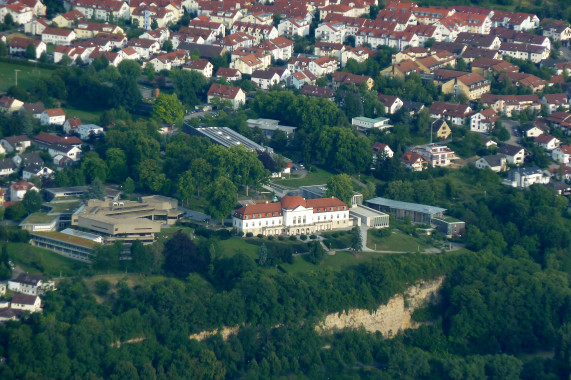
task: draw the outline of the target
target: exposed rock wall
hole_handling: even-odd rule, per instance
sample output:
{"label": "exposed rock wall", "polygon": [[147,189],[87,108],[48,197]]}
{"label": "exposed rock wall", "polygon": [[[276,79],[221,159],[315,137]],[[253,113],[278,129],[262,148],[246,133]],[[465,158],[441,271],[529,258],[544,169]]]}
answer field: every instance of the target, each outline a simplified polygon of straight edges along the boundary
{"label": "exposed rock wall", "polygon": [[357,329],[363,326],[367,332],[381,332],[383,336],[390,337],[395,335],[401,330],[418,327],[418,323],[412,321],[411,316],[415,310],[433,297],[436,297],[438,292],[443,285],[444,276],[433,281],[423,282],[412,286],[407,289],[403,295],[399,294],[392,297],[386,305],[380,306],[377,310],[372,313],[364,309],[351,309],[347,312],[330,314],[326,317],[322,324],[316,327],[317,330],[324,333],[347,328]]}

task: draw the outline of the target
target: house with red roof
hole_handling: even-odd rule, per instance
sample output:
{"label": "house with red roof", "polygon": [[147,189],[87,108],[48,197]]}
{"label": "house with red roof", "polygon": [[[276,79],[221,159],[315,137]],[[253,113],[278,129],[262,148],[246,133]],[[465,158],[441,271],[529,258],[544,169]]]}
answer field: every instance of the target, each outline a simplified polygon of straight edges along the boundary
{"label": "house with red roof", "polygon": [[560,145],[561,141],[553,136],[552,136],[548,134],[541,134],[533,139],[536,145],[545,149],[549,151],[553,151],[555,149]]}
{"label": "house with red roof", "polygon": [[51,43],[55,45],[70,46],[76,38],[76,33],[72,30],[49,27],[46,27],[41,34],[42,41],[47,44]]}
{"label": "house with red roof", "polygon": [[409,169],[413,171],[422,171],[428,167],[428,161],[419,154],[415,152],[406,151],[400,159],[402,166]]}
{"label": "house with red roof", "polygon": [[72,28],[76,22],[85,18],[85,15],[77,9],[74,9],[59,15],[53,18],[52,23],[54,23],[57,27],[62,28]]}
{"label": "house with red roof", "polygon": [[488,133],[492,131],[495,126],[495,122],[500,118],[492,108],[488,108],[481,111],[477,112],[470,117],[470,130],[474,132],[484,133]]}
{"label": "house with red roof", "polygon": [[10,97],[5,95],[1,97],[0,98],[0,111],[3,112],[12,113],[16,111],[18,111],[23,107],[24,103],[21,101],[12,97]]}
{"label": "house with red roof", "polygon": [[226,79],[227,82],[233,81],[237,81],[242,79],[242,76],[239,70],[231,68],[227,68],[221,67],[217,70],[216,75],[216,79],[222,78]]}
{"label": "house with red roof", "polygon": [[66,115],[62,108],[54,108],[52,109],[45,109],[40,118],[40,124],[45,126],[48,125],[52,125],[63,126],[66,119]]}
{"label": "house with red roof", "polygon": [[84,14],[86,19],[93,19],[105,21],[109,21],[111,18],[115,20],[128,20],[130,15],[130,9],[128,3],[120,0],[71,0],[71,8],[79,10],[80,12]]}
{"label": "house with red roof", "polygon": [[305,199],[300,196],[285,196],[280,201],[262,204],[248,205],[235,210],[233,214],[233,225],[239,233],[268,236],[277,235],[286,235],[293,236],[303,234],[307,235],[319,232],[347,228],[352,226],[353,222],[349,215],[349,208],[346,203],[334,197],[328,198]]}
{"label": "house with red roof", "polygon": [[24,180],[19,181],[14,183],[10,186],[10,201],[23,201],[25,194],[29,191],[39,191],[33,184],[28,182]]}
{"label": "house with red roof", "polygon": [[214,99],[229,100],[232,104],[233,109],[238,109],[241,104],[245,104],[246,100],[246,92],[238,87],[229,86],[216,83],[213,83],[210,88],[207,94],[207,101],[210,105]]}
{"label": "house with red roof", "polygon": [[544,104],[547,105],[549,114],[559,110],[566,111],[570,109],[568,95],[565,93],[560,93],[558,94],[544,94],[540,101]]}
{"label": "house with red roof", "polygon": [[24,54],[30,45],[33,45],[35,50],[35,59],[39,59],[42,54],[46,52],[47,47],[46,43],[40,40],[29,38],[15,36],[9,42],[9,49],[11,55],[19,55]]}
{"label": "house with red roof", "polygon": [[571,160],[571,145],[561,145],[552,150],[552,158],[556,161],[564,164],[568,164]]}

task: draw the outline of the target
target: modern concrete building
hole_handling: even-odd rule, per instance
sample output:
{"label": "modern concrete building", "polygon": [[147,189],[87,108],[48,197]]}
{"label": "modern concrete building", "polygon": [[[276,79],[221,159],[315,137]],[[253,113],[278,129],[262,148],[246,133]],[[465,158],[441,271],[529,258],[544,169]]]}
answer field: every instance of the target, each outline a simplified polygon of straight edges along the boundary
{"label": "modern concrete building", "polygon": [[449,237],[460,236],[465,233],[465,222],[448,216],[442,217],[436,217],[432,218],[432,224],[436,226],[439,232]]}
{"label": "modern concrete building", "polygon": [[72,225],[100,234],[104,237],[104,243],[112,243],[116,241],[131,243],[137,240],[147,244],[154,242],[155,234],[159,232],[162,224],[173,224],[185,214],[178,209],[178,203],[176,199],[156,195],[141,198],[140,202],[132,201],[113,201],[89,200],[87,204],[75,213],[72,218]]}
{"label": "modern concrete building", "polygon": [[402,220],[408,217],[412,222],[417,223],[431,224],[433,218],[442,218],[446,209],[438,207],[420,204],[398,201],[380,197],[378,197],[365,201],[366,205],[373,209],[393,214],[397,220]]}
{"label": "modern concrete building", "polygon": [[73,259],[89,263],[92,261],[95,248],[103,243],[103,237],[98,235],[88,233],[68,228],[60,232],[50,231],[51,232],[41,231],[32,233],[30,243],[35,246],[53,251],[63,256]]}
{"label": "modern concrete building", "polygon": [[185,124],[183,128],[184,132],[190,135],[209,138],[213,143],[221,145],[227,148],[234,146],[242,146],[248,150],[254,150],[265,151],[269,149],[262,146],[227,127],[216,127],[194,128]]}
{"label": "modern concrete building", "polygon": [[356,205],[350,209],[350,216],[354,218],[360,220],[356,224],[364,225],[371,228],[389,228],[389,215],[385,213],[378,211],[366,206],[360,205]]}
{"label": "modern concrete building", "polygon": [[367,130],[375,128],[382,130],[393,127],[389,123],[391,119],[384,117],[378,117],[374,119],[365,117],[356,117],[352,119],[352,125],[356,126],[359,130]]}
{"label": "modern concrete building", "polygon": [[[299,195],[306,199],[315,199],[324,198],[327,190],[327,184],[322,184],[324,185],[301,186],[298,191]],[[351,208],[357,205],[361,205],[363,202],[363,195],[355,191],[351,200]]]}
{"label": "modern concrete building", "polygon": [[295,134],[296,127],[286,126],[279,125],[279,120],[267,119],[260,118],[258,119],[248,119],[247,121],[248,127],[252,128],[260,128],[266,137],[271,138],[276,131],[281,131],[285,133],[287,137],[293,136],[294,132]]}

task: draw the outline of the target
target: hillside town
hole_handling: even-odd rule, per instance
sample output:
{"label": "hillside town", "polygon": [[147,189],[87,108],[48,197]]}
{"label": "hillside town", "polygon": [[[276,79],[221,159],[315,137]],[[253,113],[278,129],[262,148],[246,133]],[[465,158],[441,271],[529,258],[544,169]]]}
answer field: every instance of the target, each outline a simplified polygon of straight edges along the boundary
{"label": "hillside town", "polygon": [[[49,348],[62,362],[61,377],[51,367],[45,378],[277,378],[310,373],[308,378],[363,377],[370,370],[400,378],[558,378],[566,378],[569,368],[569,249],[571,245],[571,14],[567,9],[554,19],[554,0],[538,0],[535,5],[476,1],[461,4],[388,0],[154,0],[0,0],[0,350],[0,378],[37,378],[39,363],[30,370],[7,341],[32,339],[38,347],[64,333],[70,349]],[[258,351],[265,328],[268,335],[358,308],[371,312],[384,304],[394,307],[394,294],[403,297],[401,328],[381,336],[382,327],[365,323],[346,346],[352,357],[340,357],[339,337],[355,333],[344,327],[328,338],[315,326],[301,333],[313,337],[324,353],[287,355],[277,345]],[[519,305],[503,305],[523,295],[493,296],[516,283],[534,288]],[[421,294],[431,283],[442,287],[442,294],[425,303],[409,303],[408,294]],[[479,313],[507,319],[501,328],[484,317],[470,334],[462,329]],[[423,365],[393,364],[416,349],[435,357],[409,360]],[[469,354],[482,358],[454,369],[451,362]],[[101,348],[89,358],[74,354],[90,343]],[[375,347],[354,355],[358,346],[378,337]],[[144,362],[131,360],[144,344],[149,353]],[[539,300],[549,305],[525,308],[521,306]],[[20,326],[33,328],[10,339]],[[305,345],[288,337],[283,345]],[[485,376],[473,375],[476,367],[484,368]],[[518,376],[502,376],[495,366]],[[82,340],[97,332],[99,341]],[[542,317],[541,328],[528,321]],[[95,365],[101,356],[111,363]]]}

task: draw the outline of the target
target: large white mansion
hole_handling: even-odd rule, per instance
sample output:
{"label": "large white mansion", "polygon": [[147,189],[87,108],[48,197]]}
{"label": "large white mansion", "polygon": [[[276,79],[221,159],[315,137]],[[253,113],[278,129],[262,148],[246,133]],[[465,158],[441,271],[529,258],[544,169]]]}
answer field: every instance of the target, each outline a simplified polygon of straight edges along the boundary
{"label": "large white mansion", "polygon": [[353,226],[353,221],[349,216],[349,207],[342,201],[333,197],[329,198],[305,199],[299,196],[285,196],[279,202],[251,205],[246,206],[236,210],[233,215],[233,225],[238,232],[268,235],[291,235],[310,234],[320,231],[339,229]]}

